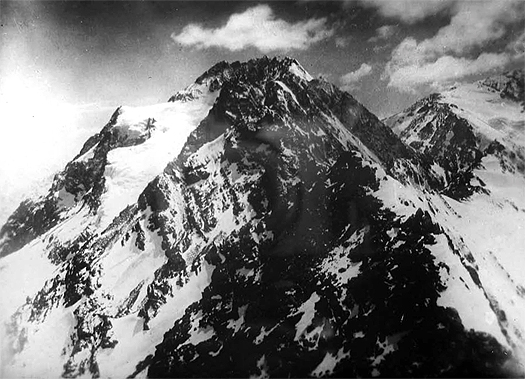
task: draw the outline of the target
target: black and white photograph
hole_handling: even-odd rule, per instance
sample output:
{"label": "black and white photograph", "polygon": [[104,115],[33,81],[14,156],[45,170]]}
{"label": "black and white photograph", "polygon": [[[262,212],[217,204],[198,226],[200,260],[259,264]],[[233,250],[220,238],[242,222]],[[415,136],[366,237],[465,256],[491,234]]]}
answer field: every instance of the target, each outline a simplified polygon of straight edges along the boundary
{"label": "black and white photograph", "polygon": [[96,1],[0,0],[0,378],[15,378],[416,378],[429,377],[524,378],[525,366],[525,0],[440,0]]}

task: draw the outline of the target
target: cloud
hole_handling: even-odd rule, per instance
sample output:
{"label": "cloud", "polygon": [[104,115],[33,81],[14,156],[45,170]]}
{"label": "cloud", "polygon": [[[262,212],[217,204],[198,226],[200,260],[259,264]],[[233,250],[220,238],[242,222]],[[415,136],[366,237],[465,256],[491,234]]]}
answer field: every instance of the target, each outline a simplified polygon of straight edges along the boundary
{"label": "cloud", "polygon": [[363,5],[376,8],[383,17],[395,18],[409,24],[417,22],[429,17],[450,9],[454,6],[456,0],[427,0],[423,1],[405,0],[359,0]]}
{"label": "cloud", "polygon": [[472,48],[481,46],[488,42],[496,40],[502,37],[506,31],[506,25],[519,20],[523,15],[524,8],[522,0],[512,1],[496,1],[469,1],[458,3],[458,9],[456,14],[452,18],[450,24],[440,29],[434,37],[423,42],[422,48],[426,50],[440,53],[449,52],[460,54]]}
{"label": "cloud", "polygon": [[344,47],[348,46],[349,43],[351,39],[351,37],[336,37],[335,39],[335,43],[336,47],[344,48]]}
{"label": "cloud", "polygon": [[334,31],[328,27],[326,18],[313,18],[295,23],[291,23],[281,19],[277,19],[271,8],[267,5],[256,5],[241,13],[232,14],[223,26],[216,28],[206,28],[198,24],[189,24],[178,34],[173,33],[171,37],[174,41],[187,46],[194,46],[199,49],[214,47],[223,48],[233,51],[237,51],[250,47],[254,47],[264,53],[277,50],[284,51],[295,49],[303,50],[315,43],[328,38],[333,35]]}
{"label": "cloud", "polygon": [[[520,0],[505,0],[501,1],[466,1],[456,4],[455,13],[452,17],[449,24],[441,28],[433,37],[425,39],[419,42],[413,37],[406,37],[392,52],[391,58],[386,66],[382,78],[390,79],[389,85],[408,91],[413,90],[415,86],[427,84],[438,85],[451,80],[457,80],[464,76],[486,72],[497,67],[502,67],[513,59],[511,55],[504,53],[490,53],[491,45],[506,35],[508,26],[523,20],[523,9],[525,3]],[[479,53],[479,48],[485,48],[483,52]]]}
{"label": "cloud", "polygon": [[397,30],[398,29],[396,25],[385,25],[376,29],[376,35],[372,37],[367,41],[370,42],[376,42],[380,40],[385,40],[389,38],[395,34]]}
{"label": "cloud", "polygon": [[399,68],[390,75],[390,81],[389,85],[408,92],[412,92],[416,86],[427,84],[439,88],[445,83],[449,83],[470,75],[488,72],[502,67],[511,61],[510,55],[503,53],[499,54],[495,53],[483,53],[475,59],[459,58],[446,55],[439,58],[435,61],[421,64],[416,64],[404,66]]}
{"label": "cloud", "polygon": [[508,43],[506,47],[506,49],[510,50],[514,55],[515,58],[519,58],[524,56],[525,54],[525,29],[520,36]]}
{"label": "cloud", "polygon": [[372,67],[366,63],[363,63],[357,70],[346,74],[341,77],[340,80],[342,84],[341,88],[344,90],[354,89],[358,81],[362,78],[368,75],[372,72]]}
{"label": "cloud", "polygon": [[372,49],[375,53],[379,53],[387,49],[392,45],[388,44],[384,45],[378,44],[377,44],[373,46]]}

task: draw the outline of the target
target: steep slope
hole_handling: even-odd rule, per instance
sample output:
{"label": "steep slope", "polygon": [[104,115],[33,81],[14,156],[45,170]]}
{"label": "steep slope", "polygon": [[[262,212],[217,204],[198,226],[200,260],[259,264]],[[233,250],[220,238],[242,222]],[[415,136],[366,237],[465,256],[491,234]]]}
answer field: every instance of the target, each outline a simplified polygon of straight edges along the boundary
{"label": "steep slope", "polygon": [[[217,64],[165,104],[137,110],[120,108],[100,134],[89,140],[75,160],[56,178],[48,197],[22,205],[2,230],[4,256],[0,261],[0,285],[11,290],[1,296],[2,376],[149,376],[153,377],[260,376],[505,376],[517,372],[524,348],[525,295],[503,269],[481,262],[452,223],[455,213],[440,192],[444,187],[429,159],[405,146],[394,133],[347,93],[324,81],[313,79],[294,59],[266,59]],[[494,291],[493,282],[507,286],[503,295]],[[42,220],[29,216],[43,208]]]}
{"label": "steep slope", "polygon": [[[522,273],[525,266],[525,148],[524,78],[523,71],[513,71],[474,83],[460,85],[442,93],[432,95],[417,102],[406,110],[385,120],[402,140],[416,150],[432,157],[439,167],[436,171],[441,171],[445,187],[442,191],[443,199],[453,212],[452,216],[440,212],[441,223],[450,226],[459,234],[478,262],[483,262],[480,278],[486,282],[494,298],[511,302],[525,293],[525,278]],[[522,314],[515,313],[520,325],[525,325]],[[509,280],[502,280],[495,273],[495,266],[501,271],[500,275]],[[509,288],[507,281],[514,283]]]}

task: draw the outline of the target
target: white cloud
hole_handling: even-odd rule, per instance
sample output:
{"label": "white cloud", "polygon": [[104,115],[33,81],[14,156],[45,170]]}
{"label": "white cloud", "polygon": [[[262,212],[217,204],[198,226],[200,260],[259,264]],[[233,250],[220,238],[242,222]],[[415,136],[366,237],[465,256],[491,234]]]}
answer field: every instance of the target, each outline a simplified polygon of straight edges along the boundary
{"label": "white cloud", "polygon": [[[511,55],[504,53],[490,53],[490,43],[496,42],[506,34],[508,26],[523,19],[523,9],[525,3],[520,0],[506,0],[494,1],[471,1],[457,2],[455,12],[449,24],[443,27],[432,37],[418,42],[414,37],[407,37],[393,50],[391,59],[386,65],[383,78],[390,79],[389,85],[408,91],[419,85],[426,84],[438,85],[453,80],[457,80],[464,76],[485,72],[498,67],[502,67],[513,59]],[[488,50],[477,55],[471,55],[475,50],[484,47]]]}
{"label": "white cloud", "polygon": [[223,26],[216,28],[205,28],[198,24],[189,24],[178,34],[172,33],[172,39],[181,44],[198,48],[220,47],[234,51],[240,50],[250,47],[254,47],[264,53],[277,50],[284,51],[295,49],[304,50],[312,44],[323,40],[333,35],[334,31],[328,27],[326,18],[314,18],[303,21],[292,23],[276,18],[271,8],[267,5],[258,5],[247,9],[245,12],[232,14]]}
{"label": "white cloud", "polygon": [[408,65],[413,65],[422,64],[430,58],[429,54],[422,47],[423,43],[419,43],[412,37],[407,37],[392,51],[391,58],[386,67],[386,71],[390,73],[396,70],[401,67]]}
{"label": "white cloud", "polygon": [[346,74],[341,77],[340,81],[342,84],[341,88],[344,90],[354,89],[358,81],[372,72],[372,67],[366,63],[363,63],[357,70]]}
{"label": "white cloud", "polygon": [[389,38],[395,34],[397,30],[397,26],[395,25],[386,25],[379,27],[376,31],[376,35],[372,37],[367,41],[372,42],[376,42],[380,40],[384,40]]}
{"label": "white cloud", "polygon": [[342,48],[347,47],[351,39],[351,37],[336,37],[335,39],[335,43],[336,47]]}
{"label": "white cloud", "polygon": [[515,58],[519,58],[525,55],[525,30],[524,30],[521,35],[520,35],[515,39],[510,42],[506,47],[509,50],[513,53]]}
{"label": "white cloud", "polygon": [[414,23],[426,18],[437,14],[453,7],[455,0],[427,0],[423,1],[405,0],[360,0],[363,5],[377,8],[380,14],[385,17],[395,18],[407,23]]}
{"label": "white cloud", "polygon": [[483,73],[500,68],[511,61],[511,57],[505,53],[498,54],[492,53],[483,53],[475,59],[459,58],[446,55],[439,58],[433,62],[418,64],[407,65],[399,68],[390,75],[390,81],[389,85],[408,92],[413,91],[415,87],[425,84],[440,88],[445,83],[453,82],[462,78],[468,75]]}
{"label": "white cloud", "polygon": [[457,4],[457,12],[452,18],[450,24],[440,29],[433,38],[423,41],[423,49],[439,53],[452,52],[459,54],[474,47],[478,47],[483,45],[488,42],[496,40],[500,38],[505,34],[507,25],[518,20],[523,14],[524,9],[522,0],[508,1],[503,0],[497,1],[494,0],[490,1],[466,1]]}

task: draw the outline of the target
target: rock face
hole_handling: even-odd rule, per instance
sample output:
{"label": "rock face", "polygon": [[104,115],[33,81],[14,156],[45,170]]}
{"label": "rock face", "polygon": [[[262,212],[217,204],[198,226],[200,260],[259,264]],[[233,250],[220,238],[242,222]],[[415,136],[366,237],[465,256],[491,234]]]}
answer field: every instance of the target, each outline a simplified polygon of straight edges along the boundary
{"label": "rock face", "polygon": [[[438,144],[439,136],[426,149],[417,152],[347,93],[325,81],[314,79],[293,58],[263,58],[241,63],[220,62],[164,104],[140,109],[119,108],[103,131],[88,141],[78,156],[58,175],[47,197],[21,205],[1,231],[0,285],[14,290],[0,299],[0,320],[3,325],[2,374],[9,376],[148,376],[152,377],[463,376],[506,376],[518,374],[525,349],[525,288],[494,252],[479,251],[456,225],[462,205],[447,197],[450,179],[475,167],[470,160],[477,137],[459,117],[446,116],[436,128],[446,127],[445,136],[459,128],[458,141]],[[53,205],[42,223],[29,215],[49,203]],[[436,101],[426,99],[420,105],[444,113]],[[465,197],[490,196],[490,190],[468,192]],[[465,152],[460,141],[475,140]]]}

